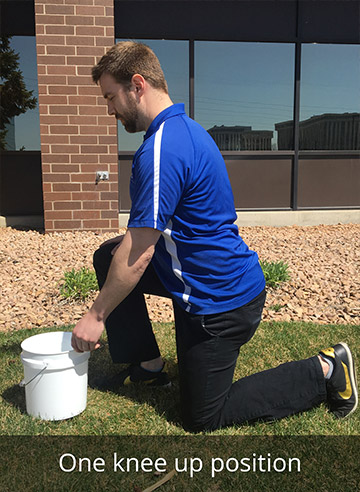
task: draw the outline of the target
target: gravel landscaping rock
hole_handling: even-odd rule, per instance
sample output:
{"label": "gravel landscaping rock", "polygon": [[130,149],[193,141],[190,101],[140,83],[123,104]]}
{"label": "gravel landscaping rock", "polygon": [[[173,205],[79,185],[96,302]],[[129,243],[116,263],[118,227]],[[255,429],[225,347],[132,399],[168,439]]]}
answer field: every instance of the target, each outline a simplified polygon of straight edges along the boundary
{"label": "gravel landscaping rock", "polygon": [[[261,260],[274,261],[282,260],[288,264],[291,280],[283,284],[277,289],[269,289],[263,319],[281,321],[310,321],[323,324],[347,324],[360,325],[360,225],[339,225],[334,226],[248,227],[240,228],[240,234],[251,248],[257,251]],[[98,234],[91,232],[60,233],[44,234],[39,232],[2,228],[0,232],[1,295],[0,300],[0,331],[9,331],[22,328],[74,324],[89,308],[96,294],[85,303],[64,301],[60,296],[59,288],[64,272],[73,268],[77,270],[84,266],[92,268],[92,255],[99,245],[117,234]],[[173,321],[171,301],[154,296],[146,296],[152,321]]]}

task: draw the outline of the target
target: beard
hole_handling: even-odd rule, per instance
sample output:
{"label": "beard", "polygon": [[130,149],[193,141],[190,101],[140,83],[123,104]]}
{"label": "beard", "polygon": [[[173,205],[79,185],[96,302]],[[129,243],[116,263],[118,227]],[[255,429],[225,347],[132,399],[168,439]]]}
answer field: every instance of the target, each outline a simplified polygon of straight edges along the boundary
{"label": "beard", "polygon": [[121,114],[116,112],[116,120],[120,120],[125,129],[129,133],[135,133],[140,131],[139,126],[139,117],[137,105],[135,101],[131,97],[127,96],[127,108],[123,110]]}

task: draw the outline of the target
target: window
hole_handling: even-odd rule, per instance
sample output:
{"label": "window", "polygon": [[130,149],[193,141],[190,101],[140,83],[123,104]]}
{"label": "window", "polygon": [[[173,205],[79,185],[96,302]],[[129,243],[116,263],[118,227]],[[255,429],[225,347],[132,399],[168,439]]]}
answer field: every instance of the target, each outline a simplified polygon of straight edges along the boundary
{"label": "window", "polygon": [[[231,42],[195,42],[195,118],[212,136],[222,151],[278,150],[288,150],[293,148],[293,103],[294,81],[294,60],[295,48],[293,44],[251,43]],[[282,126],[281,131],[276,127],[279,122]]]}
{"label": "window", "polygon": [[[143,42],[149,46],[155,53],[159,59],[168,84],[169,94],[174,103],[185,103],[185,111],[188,111],[189,103],[189,43],[186,41],[162,40],[143,40],[139,39],[135,41]],[[140,133],[130,134],[125,131],[120,121],[118,124],[118,143],[120,151],[136,151],[141,144],[143,140],[144,133]],[[123,40],[117,39],[118,42]]]}
{"label": "window", "polygon": [[299,142],[299,150],[360,150],[360,47],[356,45],[327,45],[307,44],[302,46],[302,63],[300,105]]}
{"label": "window", "polygon": [[[25,113],[15,117],[9,128],[7,136],[7,148],[10,150],[40,150],[40,134],[39,111],[38,106],[34,109],[25,111]],[[35,37],[31,36],[15,36],[10,39],[10,45],[13,50],[19,54],[19,68],[22,73],[27,90],[33,91],[33,96],[38,99],[37,65],[36,50],[36,44]]]}

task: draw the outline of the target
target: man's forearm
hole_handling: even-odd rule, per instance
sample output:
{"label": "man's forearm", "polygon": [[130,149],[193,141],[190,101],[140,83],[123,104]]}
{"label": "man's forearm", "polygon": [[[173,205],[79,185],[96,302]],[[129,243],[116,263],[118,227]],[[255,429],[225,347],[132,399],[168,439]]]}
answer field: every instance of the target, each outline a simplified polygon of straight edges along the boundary
{"label": "man's forearm", "polygon": [[141,228],[143,229],[129,229],[116,250],[113,257],[106,281],[89,312],[84,315],[74,328],[72,338],[72,345],[76,351],[81,352],[89,350],[93,350],[99,346],[98,341],[104,329],[104,323],[111,312],[122,302],[138,283],[150,262],[153,255],[156,243],[161,233],[153,229]]}

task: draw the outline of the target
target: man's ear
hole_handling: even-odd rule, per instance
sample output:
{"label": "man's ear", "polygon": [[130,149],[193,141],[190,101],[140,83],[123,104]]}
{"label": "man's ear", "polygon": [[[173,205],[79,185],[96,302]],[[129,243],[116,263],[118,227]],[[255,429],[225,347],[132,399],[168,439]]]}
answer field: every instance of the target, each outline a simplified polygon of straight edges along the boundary
{"label": "man's ear", "polygon": [[139,74],[134,74],[132,77],[131,81],[133,89],[135,93],[136,94],[141,96],[143,94],[146,83],[146,82],[143,76]]}

